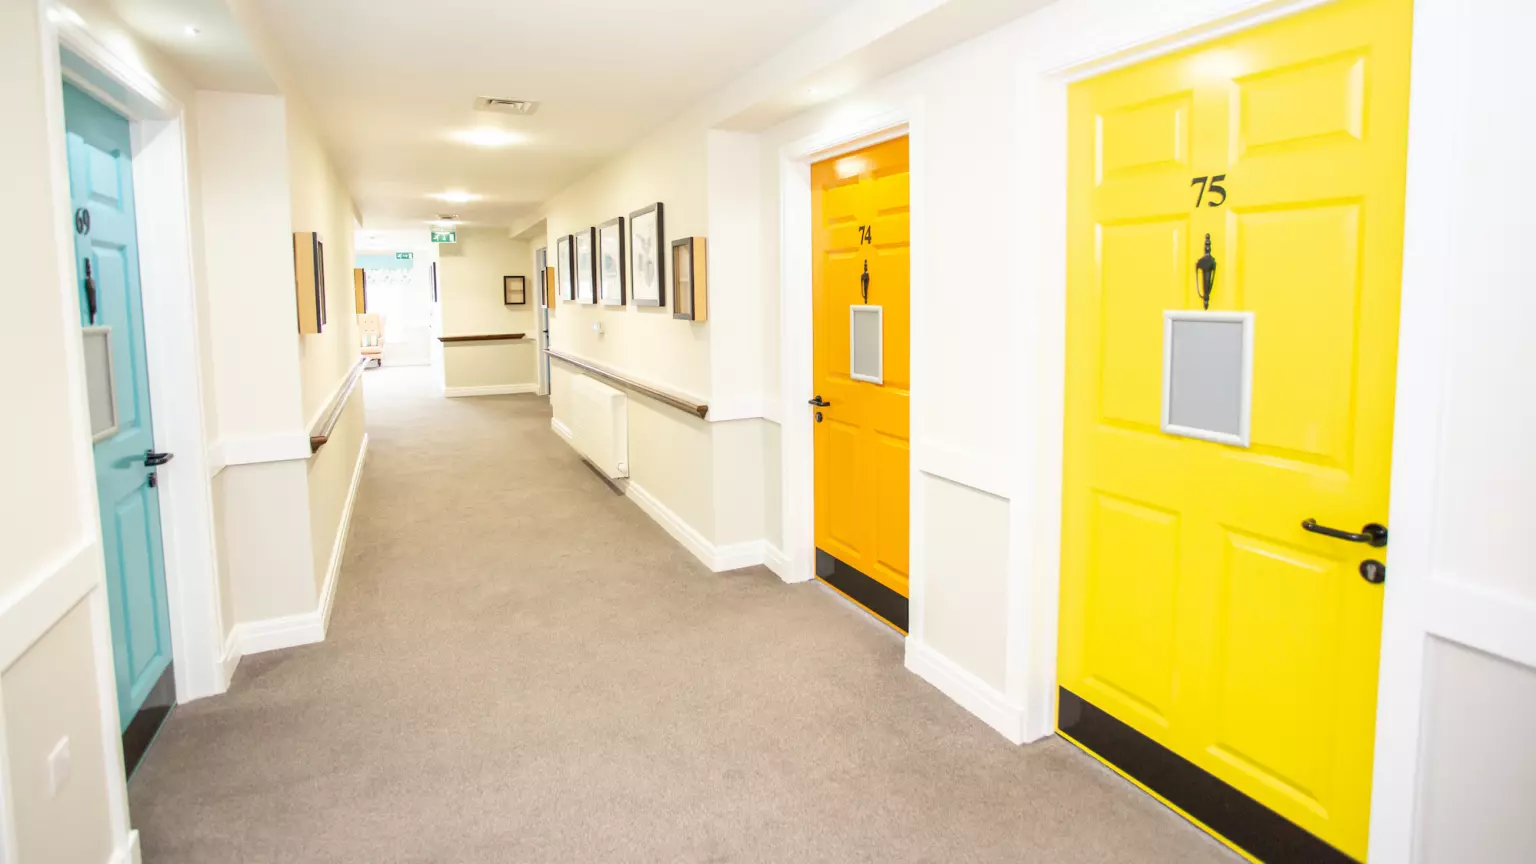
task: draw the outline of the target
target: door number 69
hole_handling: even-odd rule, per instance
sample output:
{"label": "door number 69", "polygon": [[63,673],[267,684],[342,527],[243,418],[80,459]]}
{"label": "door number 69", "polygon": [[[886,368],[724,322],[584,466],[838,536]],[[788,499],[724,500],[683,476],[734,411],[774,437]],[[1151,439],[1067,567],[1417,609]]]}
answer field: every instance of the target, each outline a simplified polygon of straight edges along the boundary
{"label": "door number 69", "polygon": [[1225,174],[1220,175],[1195,177],[1191,182],[1191,186],[1198,185],[1202,188],[1197,196],[1196,208],[1200,207],[1204,196],[1208,192],[1214,195],[1219,194],[1221,199],[1205,202],[1206,206],[1213,207],[1221,206],[1225,202],[1227,195],[1225,188],[1218,184],[1226,178]]}

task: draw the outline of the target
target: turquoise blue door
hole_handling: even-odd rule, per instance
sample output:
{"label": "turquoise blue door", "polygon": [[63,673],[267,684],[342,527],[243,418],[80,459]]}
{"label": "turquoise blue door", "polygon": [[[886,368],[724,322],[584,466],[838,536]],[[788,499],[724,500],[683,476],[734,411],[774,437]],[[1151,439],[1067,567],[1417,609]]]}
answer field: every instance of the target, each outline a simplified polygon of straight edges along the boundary
{"label": "turquoise blue door", "polygon": [[110,327],[114,390],[118,415],[117,431],[93,444],[106,567],[120,722],[125,730],[172,660],[158,495],[153,468],[146,465],[146,455],[154,449],[134,213],[129,122],[67,83],[64,87],[69,173],[83,326]]}

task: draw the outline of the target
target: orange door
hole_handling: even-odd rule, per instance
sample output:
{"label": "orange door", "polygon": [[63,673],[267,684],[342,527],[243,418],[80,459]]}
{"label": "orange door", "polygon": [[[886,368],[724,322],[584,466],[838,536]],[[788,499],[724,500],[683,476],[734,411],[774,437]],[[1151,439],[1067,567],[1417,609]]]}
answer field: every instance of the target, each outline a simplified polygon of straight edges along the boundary
{"label": "orange door", "polygon": [[903,137],[812,165],[814,368],[815,389],[822,406],[817,406],[814,439],[817,576],[898,629],[907,629],[909,521],[909,349],[910,305],[908,139]]}

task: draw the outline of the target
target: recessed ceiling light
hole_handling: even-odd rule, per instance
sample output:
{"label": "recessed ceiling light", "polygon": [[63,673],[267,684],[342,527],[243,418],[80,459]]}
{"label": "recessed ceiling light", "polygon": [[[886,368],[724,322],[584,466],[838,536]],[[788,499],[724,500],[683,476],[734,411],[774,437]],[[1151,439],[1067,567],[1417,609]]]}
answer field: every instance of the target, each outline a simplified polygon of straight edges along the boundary
{"label": "recessed ceiling light", "polygon": [[185,34],[190,37],[195,37],[201,34],[200,28],[194,25],[187,25],[184,29]]}
{"label": "recessed ceiling light", "polygon": [[464,203],[476,200],[482,196],[458,190],[450,190],[445,192],[435,194],[431,196],[440,200],[456,203]]}
{"label": "recessed ceiling light", "polygon": [[479,127],[454,132],[451,137],[463,143],[484,147],[500,147],[520,143],[525,140],[524,135],[493,127]]}

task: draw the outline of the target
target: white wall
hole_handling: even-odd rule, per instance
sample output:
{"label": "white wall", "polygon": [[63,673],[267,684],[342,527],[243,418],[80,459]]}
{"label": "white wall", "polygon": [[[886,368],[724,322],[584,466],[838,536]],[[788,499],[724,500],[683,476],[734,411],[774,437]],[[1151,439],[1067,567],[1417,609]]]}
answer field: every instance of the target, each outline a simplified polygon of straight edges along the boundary
{"label": "white wall", "polygon": [[211,330],[206,342],[212,346],[214,370],[210,382],[221,442],[237,442],[278,436],[301,437],[307,433],[304,397],[296,383],[300,380],[299,336],[296,329],[297,304],[293,288],[292,208],[287,107],[282,96],[199,91],[196,95],[197,118],[196,139],[202,158],[201,182]]}
{"label": "white wall", "polygon": [[[450,393],[465,388],[524,388],[530,392],[537,387],[536,289],[530,243],[509,238],[504,228],[461,228],[455,244],[439,244],[439,280],[443,336],[524,333],[524,341],[447,343],[442,346],[444,388]],[[503,276],[524,276],[527,303],[518,307],[504,304]]]}

